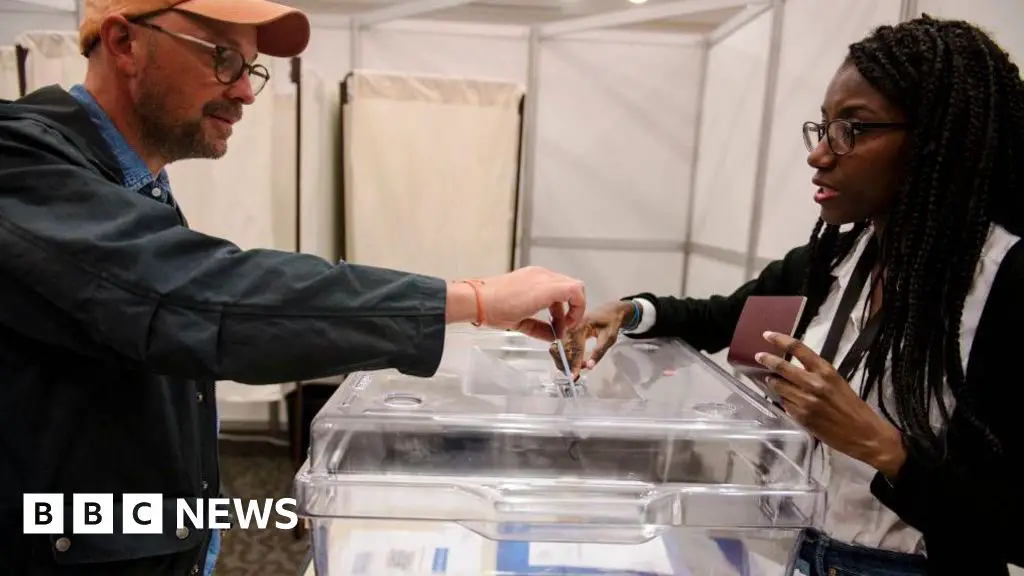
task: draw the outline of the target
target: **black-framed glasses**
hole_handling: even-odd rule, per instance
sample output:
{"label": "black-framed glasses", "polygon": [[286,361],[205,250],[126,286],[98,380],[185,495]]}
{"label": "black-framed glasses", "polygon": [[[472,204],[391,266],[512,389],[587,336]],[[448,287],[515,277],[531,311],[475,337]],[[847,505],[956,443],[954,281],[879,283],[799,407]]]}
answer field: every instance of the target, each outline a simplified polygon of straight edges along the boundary
{"label": "black-framed glasses", "polygon": [[231,47],[218,45],[187,34],[171,31],[160,26],[144,21],[141,17],[132,21],[136,25],[150,29],[197,45],[213,53],[215,75],[220,84],[231,85],[240,80],[243,74],[248,74],[250,85],[254,95],[259,94],[268,83],[270,74],[266,67],[260,64],[246,62],[244,55],[238,50]]}
{"label": "black-framed glasses", "polygon": [[850,153],[854,148],[857,134],[865,131],[874,130],[901,129],[908,125],[904,122],[863,122],[854,120],[834,119],[829,121],[820,123],[810,121],[803,123],[803,137],[806,148],[810,152],[817,148],[823,138],[827,138],[830,149],[836,155],[840,156]]}

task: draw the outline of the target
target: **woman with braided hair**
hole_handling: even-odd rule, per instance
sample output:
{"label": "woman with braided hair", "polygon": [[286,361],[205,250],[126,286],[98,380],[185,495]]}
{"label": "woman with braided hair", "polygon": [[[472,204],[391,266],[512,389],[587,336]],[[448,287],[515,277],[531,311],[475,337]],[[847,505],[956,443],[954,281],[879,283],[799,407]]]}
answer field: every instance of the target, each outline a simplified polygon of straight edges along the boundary
{"label": "woman with braided hair", "polygon": [[[1016,469],[1024,457],[1024,422],[1015,413],[1024,403],[1018,340],[1024,318],[1024,202],[1024,82],[1011,57],[983,32],[967,23],[924,17],[894,26],[883,26],[853,45],[825,92],[821,120],[802,125],[821,214],[807,245],[795,249],[731,295],[699,299],[635,295],[590,312],[582,326],[566,336],[573,372],[593,366],[621,333],[640,338],[677,337],[710,354],[728,346],[747,296],[804,294],[808,300],[795,337],[769,333],[765,338],[792,354],[795,363],[765,353],[757,359],[775,374],[768,382],[782,400],[782,407],[813,434],[824,454],[822,476],[828,495],[822,527],[804,532],[796,568],[810,576],[841,574],[954,574],[972,576],[1008,573],[1007,564],[1024,565],[1024,482]],[[589,359],[578,352],[588,338],[597,337],[597,349]]]}

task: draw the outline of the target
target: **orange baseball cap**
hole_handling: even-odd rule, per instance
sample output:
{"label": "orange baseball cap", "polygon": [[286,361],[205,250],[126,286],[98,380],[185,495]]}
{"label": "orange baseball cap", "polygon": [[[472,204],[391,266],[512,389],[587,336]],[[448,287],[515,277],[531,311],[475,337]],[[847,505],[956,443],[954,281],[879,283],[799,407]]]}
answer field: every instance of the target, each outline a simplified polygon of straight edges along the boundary
{"label": "orange baseball cap", "polygon": [[310,38],[310,23],[308,17],[300,10],[265,0],[84,0],[83,18],[79,31],[79,43],[82,54],[97,40],[102,21],[110,15],[118,14],[130,18],[163,10],[172,9],[223,22],[257,26],[257,47],[259,52],[268,56],[287,58],[301,54],[307,46]]}

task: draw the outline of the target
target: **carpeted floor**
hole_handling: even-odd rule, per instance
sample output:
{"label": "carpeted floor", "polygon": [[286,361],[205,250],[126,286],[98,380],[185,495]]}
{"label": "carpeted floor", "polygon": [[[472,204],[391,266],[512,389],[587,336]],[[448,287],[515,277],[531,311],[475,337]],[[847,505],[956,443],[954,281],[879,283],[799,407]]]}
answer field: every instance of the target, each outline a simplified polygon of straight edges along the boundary
{"label": "carpeted floor", "polygon": [[[262,531],[251,527],[247,531],[236,528],[223,533],[222,548],[214,576],[297,576],[308,551],[308,540],[305,536],[297,540],[291,530],[279,530],[272,527]],[[254,498],[277,498],[290,496],[294,471],[286,448],[258,442],[238,442],[222,440],[220,444],[222,473],[227,497]]]}

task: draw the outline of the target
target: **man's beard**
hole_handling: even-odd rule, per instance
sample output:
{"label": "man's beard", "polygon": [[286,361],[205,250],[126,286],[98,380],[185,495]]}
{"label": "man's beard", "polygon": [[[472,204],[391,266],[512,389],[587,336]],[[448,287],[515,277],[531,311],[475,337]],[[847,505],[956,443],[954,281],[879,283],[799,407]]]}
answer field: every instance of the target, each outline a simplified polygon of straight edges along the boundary
{"label": "man's beard", "polygon": [[221,157],[227,152],[224,143],[211,141],[206,135],[203,124],[206,115],[219,112],[224,116],[230,118],[234,114],[241,115],[237,105],[226,102],[211,102],[204,105],[202,115],[196,119],[169,121],[175,115],[168,110],[165,98],[157,87],[144,83],[135,105],[135,111],[141,144],[168,163],[183,159],[198,158],[216,159]]}

